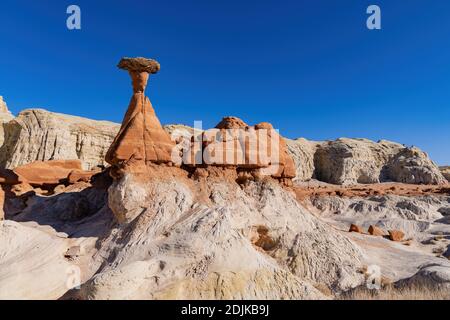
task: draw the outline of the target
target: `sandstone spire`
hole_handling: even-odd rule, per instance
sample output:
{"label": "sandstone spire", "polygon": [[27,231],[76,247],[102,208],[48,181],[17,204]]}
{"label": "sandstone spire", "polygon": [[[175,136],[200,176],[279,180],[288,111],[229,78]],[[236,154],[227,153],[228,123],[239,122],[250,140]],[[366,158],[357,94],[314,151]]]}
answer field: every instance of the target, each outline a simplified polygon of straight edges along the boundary
{"label": "sandstone spire", "polygon": [[133,93],[128,109],[126,113],[120,130],[109,150],[106,156],[106,161],[112,165],[117,166],[124,166],[130,163],[136,163],[145,164],[150,162],[157,163],[170,163],[172,150],[175,144],[171,141],[170,137],[163,129],[157,117],[150,101],[144,94],[148,82],[149,74],[155,74],[160,70],[160,66],[158,62],[154,60],[143,58],[123,58],[117,67],[128,71],[132,79]]}

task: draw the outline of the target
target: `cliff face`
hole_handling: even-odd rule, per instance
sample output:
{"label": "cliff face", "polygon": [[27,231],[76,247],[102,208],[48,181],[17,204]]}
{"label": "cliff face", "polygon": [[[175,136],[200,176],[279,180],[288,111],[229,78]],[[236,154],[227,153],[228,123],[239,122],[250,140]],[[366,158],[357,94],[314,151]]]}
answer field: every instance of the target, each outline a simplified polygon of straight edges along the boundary
{"label": "cliff face", "polygon": [[84,169],[90,169],[99,165],[105,165],[104,157],[120,126],[112,122],[88,120],[84,118],[53,113],[40,109],[29,109],[21,112],[15,119],[4,125],[5,131],[5,140],[0,153],[0,165],[7,168],[13,168],[36,161],[81,159]]}

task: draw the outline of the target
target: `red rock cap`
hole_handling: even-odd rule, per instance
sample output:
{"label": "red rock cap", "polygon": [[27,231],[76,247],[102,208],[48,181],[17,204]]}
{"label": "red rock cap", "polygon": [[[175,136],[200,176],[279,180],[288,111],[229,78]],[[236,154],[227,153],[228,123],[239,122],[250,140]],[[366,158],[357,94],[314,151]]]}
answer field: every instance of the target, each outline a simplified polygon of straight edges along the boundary
{"label": "red rock cap", "polygon": [[124,57],[126,58],[122,58],[118,65],[118,68],[132,72],[147,72],[151,74],[155,74],[160,71],[160,65],[156,60],[144,58],[142,57],[130,58]]}

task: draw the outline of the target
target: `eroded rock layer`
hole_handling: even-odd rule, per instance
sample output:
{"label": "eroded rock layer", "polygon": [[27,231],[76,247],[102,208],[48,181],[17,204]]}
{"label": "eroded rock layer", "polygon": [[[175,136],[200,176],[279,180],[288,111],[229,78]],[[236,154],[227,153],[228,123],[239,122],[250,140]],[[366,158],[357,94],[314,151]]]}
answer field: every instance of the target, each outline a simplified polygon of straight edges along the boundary
{"label": "eroded rock layer", "polygon": [[341,138],[334,141],[318,142],[312,142],[301,139],[288,141],[288,150],[294,159],[298,174],[297,181],[307,181],[311,179],[316,179],[321,181],[338,185],[367,184],[373,184],[383,182],[396,182],[418,184],[445,184],[446,181],[436,164],[432,161],[426,153],[416,148],[409,148],[400,144],[383,140],[376,142],[365,139],[355,139]]}
{"label": "eroded rock layer", "polygon": [[[357,272],[363,255],[356,246],[307,212],[298,204],[293,195],[286,191],[274,180],[251,182],[242,188],[227,174],[192,181],[184,170],[174,167],[148,166],[146,175],[128,174],[115,181],[109,190],[109,205],[115,215],[129,222],[117,229],[102,243],[96,264],[101,266],[96,275],[84,285],[78,297],[89,299],[240,299],[322,299],[327,297],[313,286],[319,282],[334,290],[342,290],[359,284],[363,276]],[[103,257],[108,257],[108,263],[104,264]],[[219,170],[232,171],[226,168],[215,168]],[[118,283],[128,283],[124,287]]]}
{"label": "eroded rock layer", "polygon": [[23,111],[13,120],[4,125],[5,131],[5,142],[0,147],[0,166],[12,169],[19,166],[37,161],[60,160],[67,160],[78,159],[82,161],[83,169],[88,170],[100,165],[106,165],[104,158],[119,128],[117,124],[110,122],[93,120],[55,113],[40,109],[30,109]]}
{"label": "eroded rock layer", "polygon": [[285,139],[279,135],[270,123],[261,123],[254,126],[249,126],[242,120],[236,117],[225,117],[214,129],[208,130],[202,133],[203,148],[202,160],[202,164],[220,166],[228,166],[246,170],[258,170],[257,174],[264,175],[268,175],[280,179],[293,179],[296,175],[294,162],[288,153]]}
{"label": "eroded rock layer", "polygon": [[[339,139],[335,141],[318,142],[301,139],[293,140],[285,139],[287,146],[287,151],[295,166],[295,181],[300,182],[315,179],[336,184],[374,183],[389,181],[422,184],[434,184],[445,183],[445,174],[450,179],[448,171],[444,167],[439,173],[439,169],[426,154],[416,148],[407,148],[400,144],[386,141],[374,142],[364,139]],[[0,129],[0,136],[4,127],[6,141],[2,146],[0,138],[0,166],[12,169],[16,167],[36,161],[81,159],[84,171],[98,166],[106,165],[105,155],[120,128],[119,124],[97,121],[58,114],[39,109],[32,109],[21,112],[15,120],[8,112]],[[164,128],[176,144],[172,150],[173,162],[181,166],[184,160],[179,155],[191,142],[192,136],[203,134],[203,130],[194,134],[193,128],[181,125],[171,125]],[[155,159],[162,153],[167,160],[168,151],[160,152],[156,149],[146,148],[150,150],[149,157]],[[142,143],[133,142],[129,146],[124,141],[123,150],[132,150],[138,144],[138,149],[145,150]],[[218,127],[227,125],[231,128],[252,127],[238,122],[233,124],[222,122]],[[150,129],[151,139],[159,139],[162,131]],[[151,112],[151,123],[159,123],[157,117]],[[163,135],[166,146],[174,144],[167,142],[167,136]],[[245,146],[240,143],[236,145],[236,150]],[[142,106],[146,103],[144,99]]]}
{"label": "eroded rock layer", "polygon": [[447,181],[444,177],[435,163],[429,158],[427,154],[417,148],[404,148],[391,159],[387,166],[387,173],[390,180],[404,183],[417,184],[446,184]]}

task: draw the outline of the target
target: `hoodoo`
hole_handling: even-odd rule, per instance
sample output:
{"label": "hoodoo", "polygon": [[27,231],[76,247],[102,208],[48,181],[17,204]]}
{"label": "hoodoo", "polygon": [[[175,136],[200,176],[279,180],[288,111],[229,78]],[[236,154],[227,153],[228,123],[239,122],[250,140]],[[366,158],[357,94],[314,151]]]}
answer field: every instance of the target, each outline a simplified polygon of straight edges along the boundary
{"label": "hoodoo", "polygon": [[123,121],[119,132],[106,155],[106,161],[117,169],[124,169],[125,167],[144,165],[148,163],[170,163],[172,149],[175,144],[171,141],[170,137],[164,130],[156,115],[149,98],[145,96],[145,91],[150,74],[156,74],[160,69],[160,64],[154,60],[143,58],[123,58],[117,66],[121,69],[127,70],[131,76],[133,88],[133,95]]}
{"label": "hoodoo", "polygon": [[[160,69],[160,64],[154,60],[143,58],[123,58],[117,67],[128,71],[132,79],[133,95],[119,132],[106,155],[106,161],[114,167],[111,171],[113,177],[120,178],[124,172],[141,173],[147,164],[174,164],[173,155],[176,144],[162,127],[149,100],[145,95],[145,91],[150,74],[156,74]],[[203,160],[199,163],[193,162],[177,164],[198,167],[211,166],[232,167],[240,171],[241,176],[246,170],[247,176],[258,174],[259,169],[271,168],[269,175],[289,185],[295,174],[295,167],[292,158],[288,153],[285,141],[278,134],[269,123],[262,123],[255,126],[249,126],[239,119],[234,117],[226,117],[212,131],[205,131],[202,135],[202,145],[206,148],[203,154]],[[191,150],[183,150],[186,154],[191,154]],[[251,144],[247,139],[253,140]]]}

